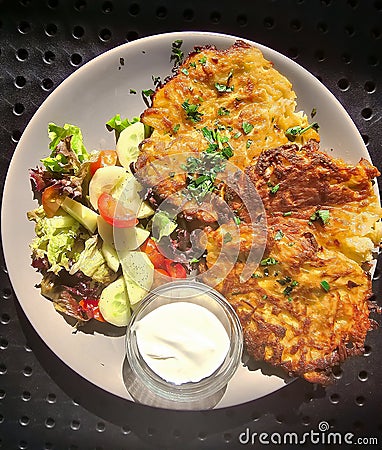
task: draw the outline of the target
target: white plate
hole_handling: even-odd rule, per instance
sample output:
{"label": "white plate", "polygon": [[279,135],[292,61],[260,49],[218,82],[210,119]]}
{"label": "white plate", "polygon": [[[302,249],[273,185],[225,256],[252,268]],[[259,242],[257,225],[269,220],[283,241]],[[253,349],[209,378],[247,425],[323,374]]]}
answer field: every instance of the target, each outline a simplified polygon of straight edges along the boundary
{"label": "white plate", "polygon": [[[105,123],[118,112],[124,117],[132,117],[141,113],[145,106],[140,95],[141,90],[153,87],[152,76],[164,78],[171,73],[172,64],[170,60],[172,42],[177,39],[183,39],[182,50],[187,54],[196,45],[214,44],[219,48],[228,48],[237,38],[232,36],[201,32],[178,32],[148,37],[121,46],[109,51],[86,64],[65,80],[43,103],[27,127],[17,147],[10,165],[5,185],[2,212],[2,237],[7,267],[14,290],[26,315],[37,332],[54,353],[84,378],[107,391],[123,398],[131,399],[123,383],[121,371],[124,357],[124,338],[80,333],[73,334],[73,330],[62,317],[56,313],[51,302],[43,298],[34,286],[42,279],[31,266],[29,244],[34,236],[34,224],[27,221],[26,213],[37,206],[33,198],[27,169],[35,167],[48,152],[47,126],[50,121],[62,125],[66,122],[81,126],[87,150],[114,148],[114,135],[106,130]],[[320,125],[321,149],[334,149],[332,154],[355,164],[361,157],[371,160],[362,139],[351,119],[337,100],[316,78],[300,66],[286,57],[264,46],[253,43],[262,50],[266,58],[272,61],[277,69],[291,80],[298,99],[298,107],[309,115],[314,107],[317,111],[316,119]],[[258,398],[283,387],[285,383],[282,378],[262,374],[260,370],[250,372],[242,366],[229,385],[227,391],[217,407],[236,405]],[[133,95],[129,89],[133,89],[138,93]]]}

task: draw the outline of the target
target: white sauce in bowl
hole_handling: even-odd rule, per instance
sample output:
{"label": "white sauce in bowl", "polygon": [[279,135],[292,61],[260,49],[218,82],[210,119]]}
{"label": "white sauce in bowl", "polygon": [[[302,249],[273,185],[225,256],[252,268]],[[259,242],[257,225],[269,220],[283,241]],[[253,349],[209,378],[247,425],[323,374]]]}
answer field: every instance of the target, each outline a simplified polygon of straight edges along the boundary
{"label": "white sauce in bowl", "polygon": [[229,350],[230,343],[228,335],[223,325],[215,315],[204,307],[188,302],[176,302],[160,306],[138,321],[134,326],[138,349],[147,365],[158,375],[165,380],[178,385],[189,382],[197,382],[209,376],[221,366]]}

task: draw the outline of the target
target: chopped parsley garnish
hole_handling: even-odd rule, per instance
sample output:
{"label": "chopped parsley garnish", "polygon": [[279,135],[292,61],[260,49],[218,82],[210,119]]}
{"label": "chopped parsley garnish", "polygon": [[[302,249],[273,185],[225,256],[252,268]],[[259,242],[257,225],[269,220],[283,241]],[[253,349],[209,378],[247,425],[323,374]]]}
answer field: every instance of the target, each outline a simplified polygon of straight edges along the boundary
{"label": "chopped parsley garnish", "polygon": [[142,97],[147,107],[151,107],[151,98],[154,93],[154,90],[151,89],[141,90],[142,96]]}
{"label": "chopped parsley garnish", "polygon": [[310,220],[311,222],[319,220],[321,221],[323,225],[326,225],[328,222],[330,218],[330,214],[329,210],[318,210],[313,214],[311,215]]}
{"label": "chopped parsley garnish", "polygon": [[298,284],[298,282],[294,280],[288,286],[287,285],[283,291],[283,294],[288,297],[293,290]]}
{"label": "chopped parsley garnish", "polygon": [[279,263],[278,262],[275,258],[272,257],[268,257],[268,258],[263,259],[260,261],[260,265],[263,266],[275,265]]}
{"label": "chopped parsley garnish", "polygon": [[173,127],[173,133],[175,134],[179,131],[180,125],[179,123],[177,124]]}
{"label": "chopped parsley garnish", "polygon": [[231,70],[227,78],[227,80],[225,84],[219,83],[215,83],[215,87],[219,93],[227,93],[232,92],[234,91],[234,87],[229,85],[230,82],[233,76],[233,71]]}
{"label": "chopped parsley garnish", "polygon": [[284,212],[283,215],[284,217],[291,216],[292,215],[292,211],[287,211],[289,212]]}
{"label": "chopped parsley garnish", "polygon": [[313,123],[304,128],[301,126],[297,126],[289,128],[286,130],[285,134],[289,141],[293,141],[297,138],[296,137],[301,135],[307,131],[312,128],[316,130],[316,132],[319,128],[319,126],[317,122],[313,122]]}
{"label": "chopped parsley garnish", "polygon": [[215,83],[215,87],[219,93],[232,92],[234,89],[234,87],[219,83]]}
{"label": "chopped parsley garnish", "polygon": [[223,172],[226,166],[226,158],[219,152],[208,153],[202,151],[198,157],[191,156],[187,158],[187,164],[182,165],[181,168],[187,172],[187,191],[190,196],[199,202],[202,201],[207,194],[215,189],[215,181],[218,173]]}
{"label": "chopped parsley garnish", "polygon": [[330,288],[330,286],[328,282],[324,280],[320,282],[320,285],[325,292],[329,292]]}
{"label": "chopped parsley garnish", "polygon": [[189,74],[188,70],[186,68],[182,68],[181,71],[184,75],[188,76]]}
{"label": "chopped parsley garnish", "polygon": [[310,114],[311,118],[314,118],[317,113],[317,109],[315,108],[313,108]]}
{"label": "chopped parsley garnish", "polygon": [[232,157],[234,153],[231,147],[230,146],[226,146],[221,150],[221,154],[227,159],[231,158]]}
{"label": "chopped parsley garnish", "polygon": [[213,152],[220,151],[222,155],[227,159],[233,156],[233,150],[231,146],[228,141],[230,139],[226,136],[222,136],[217,130],[208,129],[207,127],[203,127],[201,130],[205,139],[209,142],[209,146],[205,151],[209,153]]}
{"label": "chopped parsley garnish", "polygon": [[282,239],[284,237],[284,233],[280,230],[277,230],[275,234],[274,240],[278,241]]}
{"label": "chopped parsley garnish", "polygon": [[174,68],[176,68],[180,65],[182,64],[183,59],[184,55],[182,50],[181,49],[182,43],[183,45],[183,40],[175,40],[172,44],[170,61],[174,61]]}
{"label": "chopped parsley garnish", "polygon": [[198,104],[190,104],[188,100],[187,100],[182,103],[182,107],[186,113],[187,119],[191,120],[194,123],[198,122],[202,119],[200,118],[204,115],[202,113],[198,111],[198,109],[200,105]]}
{"label": "chopped parsley garnish", "polygon": [[233,137],[234,139],[238,139],[242,134],[239,130]]}
{"label": "chopped parsley garnish", "polygon": [[156,76],[152,75],[152,78],[151,76],[154,86],[159,86],[161,83],[161,78],[160,76]]}
{"label": "chopped parsley garnish", "polygon": [[199,59],[199,63],[203,65],[205,65],[207,61],[207,58],[208,57],[204,56],[203,57]]}
{"label": "chopped parsley garnish", "polygon": [[191,62],[190,65],[191,66],[189,67],[196,68],[196,63],[195,62]]}
{"label": "chopped parsley garnish", "polygon": [[251,139],[248,139],[246,143],[246,149],[248,149],[251,145],[253,142]]}
{"label": "chopped parsley garnish", "polygon": [[293,281],[292,280],[289,276],[288,276],[283,277],[285,278],[279,279],[276,280],[279,284],[284,286],[285,285]]}
{"label": "chopped parsley garnish", "polygon": [[233,219],[236,225],[240,225],[241,221],[240,217],[239,217],[235,215],[234,215]]}
{"label": "chopped parsley garnish", "polygon": [[253,130],[254,126],[254,125],[248,122],[245,122],[245,120],[242,124],[242,128],[245,134],[248,134]]}
{"label": "chopped parsley garnish", "polygon": [[275,184],[277,185],[272,185],[268,186],[271,188],[269,190],[270,194],[275,195],[279,189],[280,188],[280,184]]}
{"label": "chopped parsley garnish", "polygon": [[225,116],[230,114],[230,112],[227,108],[223,107],[220,107],[218,110],[218,115],[221,116]]}
{"label": "chopped parsley garnish", "polygon": [[253,273],[251,276],[251,278],[262,278],[262,275],[258,273]]}
{"label": "chopped parsley garnish", "polygon": [[134,89],[130,89],[129,92],[131,94],[137,94],[137,91]]}
{"label": "chopped parsley garnish", "polygon": [[[284,289],[282,292],[285,296],[289,296],[291,293],[295,287],[299,285],[298,281],[294,280],[292,280],[292,278],[288,276],[283,277],[285,278],[275,280],[281,285],[286,287]],[[288,302],[289,300],[290,296],[288,299]]]}

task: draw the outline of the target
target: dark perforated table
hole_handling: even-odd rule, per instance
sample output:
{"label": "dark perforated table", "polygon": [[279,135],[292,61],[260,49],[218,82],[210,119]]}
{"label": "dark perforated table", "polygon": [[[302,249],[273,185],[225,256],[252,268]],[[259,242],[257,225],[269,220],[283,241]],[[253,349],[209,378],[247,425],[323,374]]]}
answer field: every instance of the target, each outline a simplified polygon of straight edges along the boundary
{"label": "dark perforated table", "polygon": [[[75,0],[1,0],[0,5],[0,140],[1,146],[0,171],[2,188],[13,152],[28,122],[46,97],[69,75],[92,58],[122,43],[156,33],[183,30],[208,30],[241,36],[275,49],[293,59],[314,74],[344,105],[359,129],[375,164],[382,167],[382,0],[322,0],[194,1],[146,0],[127,1]],[[23,313],[13,293],[2,256],[1,265],[0,334],[0,447],[6,449],[147,449],[151,448],[214,449],[276,446],[278,436],[286,432],[299,434],[323,431],[327,425],[343,439],[350,432],[362,444],[377,448],[382,446],[381,388],[382,382],[381,329],[368,333],[365,356],[347,360],[335,373],[336,382],[326,389],[298,380],[272,395],[244,405],[223,410],[187,413],[152,409],[122,400],[88,383],[60,361],[40,339]],[[321,439],[315,443],[306,439],[303,448],[332,448]],[[374,291],[378,302],[381,286],[378,267],[374,281]],[[278,446],[282,448],[297,448],[294,443]]]}

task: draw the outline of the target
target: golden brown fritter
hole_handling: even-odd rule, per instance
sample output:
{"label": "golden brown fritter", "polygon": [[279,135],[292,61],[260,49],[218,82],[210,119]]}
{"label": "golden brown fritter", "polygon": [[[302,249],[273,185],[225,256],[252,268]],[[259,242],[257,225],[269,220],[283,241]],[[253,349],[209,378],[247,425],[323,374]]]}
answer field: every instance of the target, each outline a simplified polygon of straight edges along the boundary
{"label": "golden brown fritter", "polygon": [[[289,81],[274,68],[272,63],[265,59],[260,50],[241,41],[237,41],[234,45],[223,51],[210,46],[199,48],[189,56],[179,68],[177,74],[155,91],[152,101],[152,106],[144,111],[141,117],[143,123],[153,128],[153,134],[142,143],[140,155],[135,167],[141,174],[141,181],[148,186],[156,186],[156,192],[163,198],[186,182],[183,176],[168,178],[152,178],[153,172],[166,172],[169,159],[162,159],[177,154],[198,154],[209,146],[201,130],[204,126],[211,130],[218,129],[220,134],[229,141],[234,153],[229,162],[242,169],[264,149],[276,147],[289,141],[284,132],[291,127],[308,125],[307,117],[295,112],[296,104],[296,96]],[[295,140],[301,144],[311,138],[319,140],[319,135],[314,129],[310,129]],[[155,170],[143,170],[147,165],[155,160]],[[178,173],[180,164],[170,170]]]}
{"label": "golden brown fritter", "polygon": [[[371,295],[371,280],[359,264],[371,258],[371,249],[378,245],[381,238],[380,222],[375,222],[382,216],[381,209],[373,191],[371,179],[378,174],[378,170],[363,159],[357,166],[350,166],[319,151],[316,143],[309,143],[300,149],[291,145],[265,151],[246,169],[246,173],[258,190],[263,200],[267,218],[268,231],[266,249],[259,266],[250,279],[243,283],[240,279],[244,266],[240,259],[252,245],[248,237],[252,225],[242,213],[243,223],[239,226],[244,230],[237,264],[230,270],[222,264],[216,271],[227,275],[216,288],[224,294],[235,308],[243,326],[246,349],[255,359],[262,359],[313,382],[325,383],[329,380],[331,367],[350,355],[362,353],[365,337],[372,325],[369,316],[369,299]],[[222,248],[216,229],[207,236],[207,267],[214,265]],[[245,208],[239,197],[231,191],[227,195],[232,207],[243,212]],[[242,175],[237,181],[237,186],[245,186]],[[327,211],[326,215],[318,212]]]}

